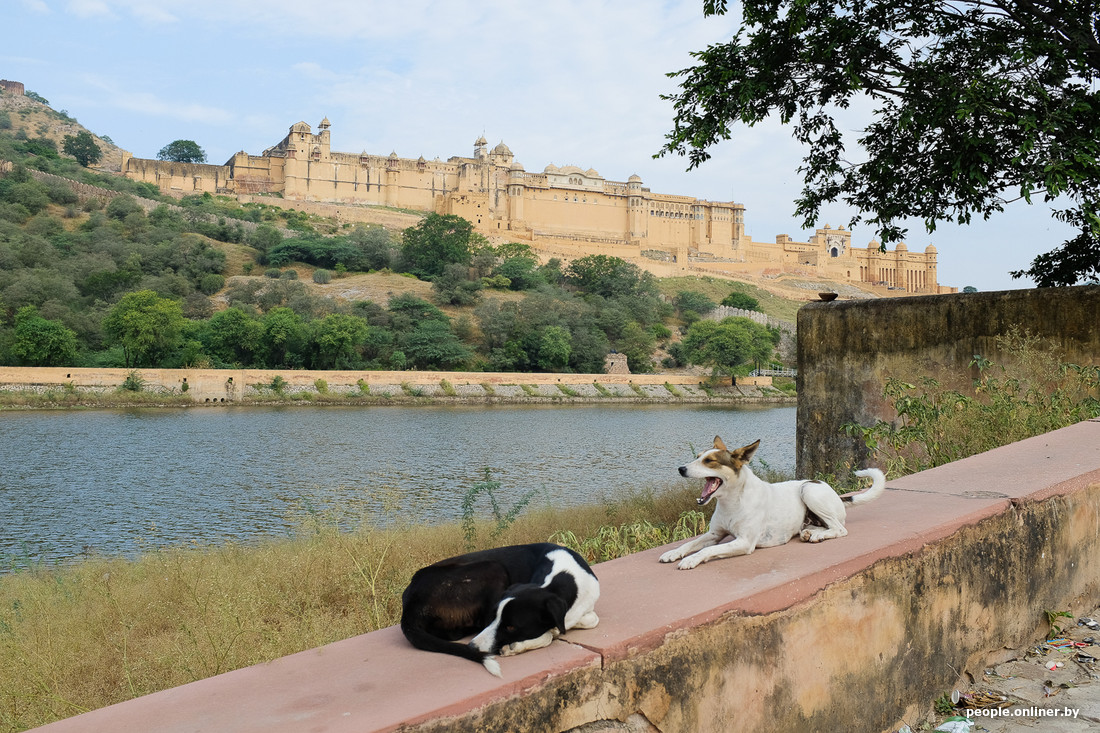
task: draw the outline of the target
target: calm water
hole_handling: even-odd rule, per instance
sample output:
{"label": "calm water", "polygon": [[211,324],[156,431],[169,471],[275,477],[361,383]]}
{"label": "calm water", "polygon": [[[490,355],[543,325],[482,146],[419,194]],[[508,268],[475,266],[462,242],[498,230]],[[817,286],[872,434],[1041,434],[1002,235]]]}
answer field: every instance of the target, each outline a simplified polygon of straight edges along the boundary
{"label": "calm water", "polygon": [[[794,467],[795,407],[741,408],[694,406],[598,406],[564,407],[312,407],[145,409],[101,411],[0,413],[0,559],[64,560],[89,552],[130,555],[159,546],[290,535],[310,512],[324,512],[349,527],[365,521],[380,525],[395,521],[435,522],[460,517],[462,496],[491,470],[504,510],[530,489],[537,489],[534,505],[566,506],[598,502],[629,486],[667,487],[680,481],[675,469],[719,434],[732,446],[763,439],[755,461],[788,470]],[[489,503],[482,497],[478,506],[487,516]]]}

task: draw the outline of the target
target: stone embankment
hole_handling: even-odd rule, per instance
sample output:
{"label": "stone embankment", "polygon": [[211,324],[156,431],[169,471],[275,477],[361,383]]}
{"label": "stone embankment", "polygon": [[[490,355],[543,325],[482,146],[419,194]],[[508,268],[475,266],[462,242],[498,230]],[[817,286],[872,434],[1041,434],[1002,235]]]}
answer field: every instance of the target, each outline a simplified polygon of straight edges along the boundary
{"label": "stone embankment", "polygon": [[80,395],[87,395],[94,404],[103,404],[103,396],[117,396],[122,402],[127,388],[170,397],[176,406],[185,395],[194,404],[227,403],[300,402],[310,404],[325,402],[377,404],[576,404],[599,403],[795,403],[795,396],[772,387],[770,377],[742,378],[737,383],[711,384],[698,375],[537,374],[533,373],[345,371],[154,369],[141,370],[109,369],[0,367],[0,405],[4,395],[21,396],[65,393],[68,403],[80,404]]}

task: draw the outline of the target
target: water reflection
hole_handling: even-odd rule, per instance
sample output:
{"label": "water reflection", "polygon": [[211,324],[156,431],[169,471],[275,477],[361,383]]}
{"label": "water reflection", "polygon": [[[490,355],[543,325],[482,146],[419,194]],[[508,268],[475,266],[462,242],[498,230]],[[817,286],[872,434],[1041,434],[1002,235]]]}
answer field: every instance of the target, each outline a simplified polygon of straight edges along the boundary
{"label": "water reflection", "polygon": [[667,486],[678,480],[674,469],[719,434],[733,446],[763,439],[757,459],[784,470],[794,467],[795,408],[603,405],[566,407],[224,407],[103,411],[0,413],[0,556],[50,560],[72,558],[89,549],[101,554],[132,554],[156,546],[289,535],[310,512],[333,512],[347,523],[434,522],[460,517],[462,496],[490,471],[506,507],[532,489],[538,489],[534,503],[567,506],[601,501],[625,486]]}

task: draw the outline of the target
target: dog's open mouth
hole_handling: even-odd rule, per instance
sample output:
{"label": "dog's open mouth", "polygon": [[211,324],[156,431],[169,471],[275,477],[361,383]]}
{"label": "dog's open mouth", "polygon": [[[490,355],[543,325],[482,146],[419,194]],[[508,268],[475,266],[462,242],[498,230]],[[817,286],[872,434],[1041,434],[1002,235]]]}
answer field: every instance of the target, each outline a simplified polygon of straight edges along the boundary
{"label": "dog's open mouth", "polygon": [[707,477],[704,486],[701,496],[697,500],[697,505],[705,505],[713,496],[715,492],[719,489],[723,482],[721,478],[715,477]]}

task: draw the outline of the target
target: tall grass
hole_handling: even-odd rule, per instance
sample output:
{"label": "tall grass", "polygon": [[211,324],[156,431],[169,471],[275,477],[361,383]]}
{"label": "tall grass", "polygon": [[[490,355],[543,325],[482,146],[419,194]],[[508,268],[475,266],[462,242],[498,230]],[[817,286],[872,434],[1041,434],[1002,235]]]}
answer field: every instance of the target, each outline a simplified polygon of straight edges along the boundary
{"label": "tall grass", "polygon": [[848,433],[860,437],[891,475],[902,475],[924,470],[1100,415],[1100,366],[1082,366],[1064,362],[1061,350],[1042,338],[1014,329],[996,341],[1005,356],[1001,365],[976,354],[970,366],[978,375],[968,381],[961,375],[924,376],[912,382],[894,378],[887,380],[882,394],[892,403],[898,417],[892,421],[877,420],[870,428],[848,423],[845,428]]}
{"label": "tall grass", "polygon": [[159,549],[132,560],[91,557],[70,566],[46,567],[20,564],[0,581],[0,731],[19,731],[113,703],[396,624],[400,615],[400,596],[411,575],[422,566],[466,551],[471,539],[476,547],[551,540],[572,544],[594,562],[665,543],[700,529],[703,515],[683,517],[697,488],[684,481],[656,489],[639,490],[605,500],[602,504],[557,511],[545,508],[518,515],[477,519],[465,529],[460,523],[380,529],[363,526],[355,532],[341,532],[347,519],[320,514],[303,516],[294,538],[255,544]]}

